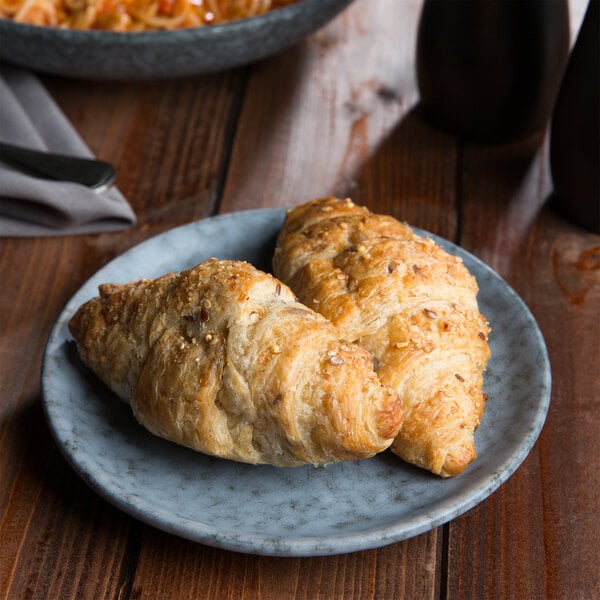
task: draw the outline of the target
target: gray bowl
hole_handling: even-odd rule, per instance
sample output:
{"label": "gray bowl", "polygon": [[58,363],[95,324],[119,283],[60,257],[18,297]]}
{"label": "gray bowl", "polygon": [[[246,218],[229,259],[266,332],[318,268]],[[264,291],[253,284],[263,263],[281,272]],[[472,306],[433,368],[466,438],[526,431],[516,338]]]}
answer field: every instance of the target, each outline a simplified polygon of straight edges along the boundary
{"label": "gray bowl", "polygon": [[220,71],[254,62],[272,55],[290,46],[325,24],[350,4],[352,0],[303,0],[296,4],[273,11],[260,16],[220,25],[170,31],[153,31],[129,33],[72,30],[24,25],[0,18],[0,59],[8,63],[41,72],[77,78],[101,80],[131,80],[172,78]]}

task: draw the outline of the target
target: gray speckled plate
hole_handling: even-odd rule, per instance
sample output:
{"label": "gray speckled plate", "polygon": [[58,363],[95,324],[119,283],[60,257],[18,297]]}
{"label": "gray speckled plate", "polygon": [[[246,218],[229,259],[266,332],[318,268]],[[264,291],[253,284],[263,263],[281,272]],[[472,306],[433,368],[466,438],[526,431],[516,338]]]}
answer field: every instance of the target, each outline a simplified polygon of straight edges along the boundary
{"label": "gray speckled plate", "polygon": [[62,312],[48,342],[43,369],[44,406],[49,425],[66,458],[85,481],[100,494],[127,513],[158,528],[195,541],[232,550],[268,555],[301,556],[334,554],[377,547],[423,533],[462,514],[492,493],[517,469],[532,448],[545,420],[550,394],[550,369],[543,337],[527,307],[497,274],[471,255],[448,242],[431,236],[451,252],[460,255],[480,284],[480,307],[492,325],[492,356],[486,376],[487,409],[476,435],[479,458],[460,477],[444,480],[403,463],[389,452],[356,463],[341,463],[318,469],[309,466],[290,469],[240,464],[205,456],[152,436],[137,424],[128,407],[109,392],[79,362],[66,325],[77,307],[97,293],[98,283],[124,282],[188,268],[209,257],[245,259],[268,271],[274,240],[285,215],[281,208],[234,213],[195,222],[172,230],[138,245],[102,268],[73,297]]}
{"label": "gray speckled plate", "polygon": [[254,62],[272,55],[292,45],[330,20],[353,0],[303,0],[299,3],[255,17],[219,25],[169,31],[154,31],[127,33],[94,30],[88,31],[31,26],[0,18],[0,59],[15,65],[43,72],[77,78],[103,80],[132,80],[166,78],[203,74],[227,69]]}

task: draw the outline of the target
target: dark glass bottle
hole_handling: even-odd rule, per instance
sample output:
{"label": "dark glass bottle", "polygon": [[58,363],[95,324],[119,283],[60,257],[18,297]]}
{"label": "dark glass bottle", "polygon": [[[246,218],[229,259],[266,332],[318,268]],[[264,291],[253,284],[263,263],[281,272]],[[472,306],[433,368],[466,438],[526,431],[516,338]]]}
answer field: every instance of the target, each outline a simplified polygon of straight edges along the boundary
{"label": "dark glass bottle", "polygon": [[596,233],[600,233],[600,35],[600,0],[590,0],[587,10],[568,64],[557,100],[552,122],[550,144],[550,161],[555,193],[554,200],[559,211],[574,223]]}
{"label": "dark glass bottle", "polygon": [[421,99],[420,106],[423,116],[437,127],[465,139],[486,143],[503,142],[524,137],[544,128],[548,123],[567,59],[570,39],[568,0],[424,0],[418,31],[416,61],[417,77]]}

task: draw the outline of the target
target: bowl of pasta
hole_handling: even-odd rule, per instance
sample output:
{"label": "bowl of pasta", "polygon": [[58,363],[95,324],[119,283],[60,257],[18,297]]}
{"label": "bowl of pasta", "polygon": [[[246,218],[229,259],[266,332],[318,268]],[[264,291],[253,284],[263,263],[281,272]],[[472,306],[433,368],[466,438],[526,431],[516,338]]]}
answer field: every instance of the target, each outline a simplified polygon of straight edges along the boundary
{"label": "bowl of pasta", "polygon": [[350,4],[353,0],[0,0],[0,60],[39,72],[84,79],[104,80],[161,79],[217,72],[259,61],[284,50],[324,25]]}

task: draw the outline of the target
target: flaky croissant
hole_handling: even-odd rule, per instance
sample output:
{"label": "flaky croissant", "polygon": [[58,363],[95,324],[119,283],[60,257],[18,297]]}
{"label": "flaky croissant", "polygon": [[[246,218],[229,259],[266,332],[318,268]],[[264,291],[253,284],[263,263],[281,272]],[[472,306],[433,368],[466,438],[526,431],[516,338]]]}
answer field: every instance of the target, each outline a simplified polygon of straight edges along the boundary
{"label": "flaky croissant", "polygon": [[444,477],[458,475],[476,456],[474,434],[484,411],[483,373],[490,355],[488,343],[489,325],[478,309],[476,282],[459,258],[450,255],[430,239],[417,236],[410,227],[388,216],[374,214],[348,199],[326,198],[310,202],[289,211],[279,237],[273,259],[274,274],[290,286],[301,301],[330,319],[344,338],[357,343],[373,354],[381,381],[399,392],[403,403],[404,423],[391,449],[403,459]]}
{"label": "flaky croissant", "polygon": [[248,463],[266,463],[279,466],[316,465],[368,457],[389,447],[398,430],[402,419],[398,394],[380,384],[373,370],[372,358],[365,350],[341,340],[333,325],[320,315],[300,305],[288,287],[245,262],[210,260],[180,274],[170,273],[159,278],[126,284],[100,286],[100,295],[82,305],[68,324],[84,362],[116,393],[130,404],[137,421],[156,435],[204,453]]}

